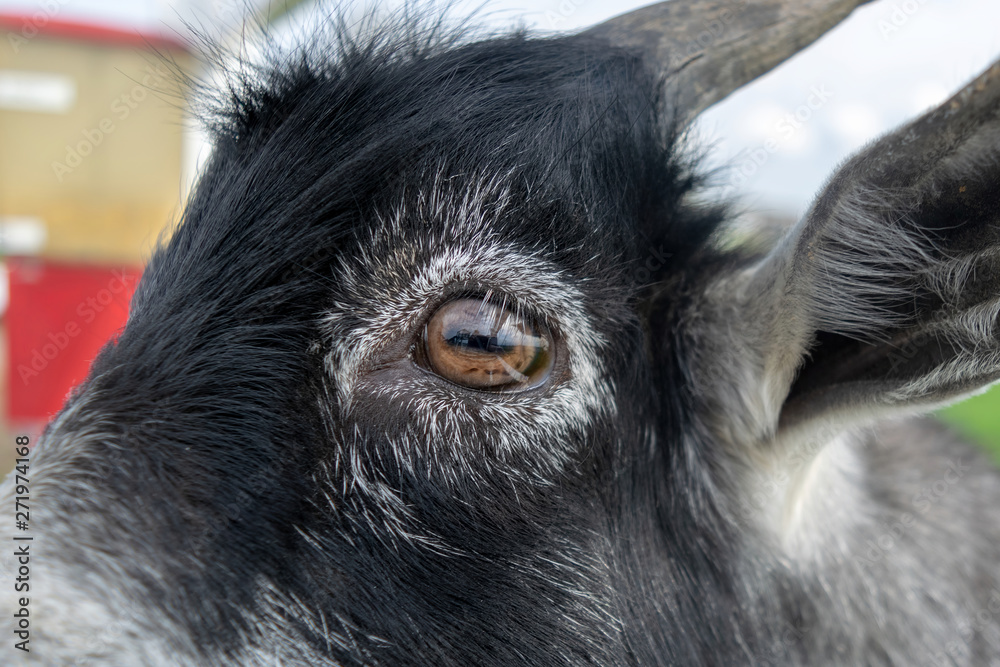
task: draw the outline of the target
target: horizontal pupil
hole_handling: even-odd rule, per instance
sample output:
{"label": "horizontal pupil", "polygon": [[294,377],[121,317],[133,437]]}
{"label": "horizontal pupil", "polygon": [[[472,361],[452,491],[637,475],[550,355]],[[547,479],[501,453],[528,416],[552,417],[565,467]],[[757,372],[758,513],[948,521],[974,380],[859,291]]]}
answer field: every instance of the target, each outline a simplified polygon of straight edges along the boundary
{"label": "horizontal pupil", "polygon": [[446,343],[454,347],[464,348],[466,350],[497,354],[508,354],[515,346],[506,347],[499,344],[497,336],[493,335],[484,335],[463,330],[445,339]]}
{"label": "horizontal pupil", "polygon": [[424,331],[424,348],[430,368],[439,375],[460,385],[478,389],[527,387],[545,379],[551,366],[550,340],[544,332],[538,332],[527,319],[502,307],[471,299],[463,299],[445,304],[430,320]]}

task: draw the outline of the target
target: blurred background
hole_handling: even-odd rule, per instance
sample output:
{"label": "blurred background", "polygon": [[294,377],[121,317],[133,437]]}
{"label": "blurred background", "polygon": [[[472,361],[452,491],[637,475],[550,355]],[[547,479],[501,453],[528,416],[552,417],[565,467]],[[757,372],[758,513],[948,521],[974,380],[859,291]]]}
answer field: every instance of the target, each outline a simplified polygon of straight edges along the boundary
{"label": "blurred background", "polygon": [[[336,9],[360,17],[365,4],[305,0],[0,0],[0,439],[0,474],[12,467],[14,435],[37,435],[87,369],[100,347],[124,324],[132,291],[155,242],[176,221],[191,184],[211,148],[190,113],[190,99],[177,82],[177,71],[211,81],[214,76],[188,26],[236,46],[243,41],[247,23],[265,25],[288,48]],[[864,8],[808,50],[704,114],[694,133],[707,150],[706,167],[715,170],[716,195],[739,198],[748,225],[785,225],[800,217],[833,168],[865,143],[943,100],[1000,56],[1000,4],[992,0],[880,0]],[[478,9],[481,23],[489,27],[524,26],[549,33],[574,31],[649,2],[630,0],[496,0],[452,3],[455,16]],[[1000,456],[1000,390],[993,390],[941,412],[941,416]],[[403,3],[386,0],[379,7],[389,12]]]}

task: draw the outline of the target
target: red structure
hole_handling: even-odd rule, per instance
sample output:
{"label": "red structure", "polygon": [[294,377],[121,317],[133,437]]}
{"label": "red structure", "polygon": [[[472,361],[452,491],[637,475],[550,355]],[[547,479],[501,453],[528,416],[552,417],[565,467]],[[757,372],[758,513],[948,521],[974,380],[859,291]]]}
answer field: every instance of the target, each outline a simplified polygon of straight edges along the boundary
{"label": "red structure", "polygon": [[189,48],[188,44],[175,36],[165,33],[156,34],[123,29],[77,21],[63,21],[45,12],[25,13],[0,12],[0,27],[19,34],[28,40],[38,33],[58,38],[120,44],[138,47],[168,48],[185,50]]}
{"label": "red structure", "polygon": [[83,265],[71,265],[36,259],[12,258],[7,261],[9,272],[10,296],[6,318],[9,325],[9,361],[8,370],[9,404],[6,417],[13,422],[45,422],[58,412],[69,392],[86,377],[90,364],[99,351],[125,325],[130,300],[141,273],[136,267],[126,267],[113,269]]}
{"label": "red structure", "polygon": [[[177,35],[165,30],[140,31],[63,17],[57,2],[50,2],[31,11],[0,13],[0,88],[0,258],[9,273],[9,301],[0,326],[0,344],[5,342],[6,354],[0,365],[3,369],[1,435],[36,433],[59,411],[71,389],[84,380],[96,353],[123,328],[142,264],[178,207],[183,181],[185,112],[178,100],[174,76],[198,67],[190,46]],[[0,476],[10,467],[13,438],[0,442]],[[35,242],[30,235],[8,234],[8,227],[38,231]]]}

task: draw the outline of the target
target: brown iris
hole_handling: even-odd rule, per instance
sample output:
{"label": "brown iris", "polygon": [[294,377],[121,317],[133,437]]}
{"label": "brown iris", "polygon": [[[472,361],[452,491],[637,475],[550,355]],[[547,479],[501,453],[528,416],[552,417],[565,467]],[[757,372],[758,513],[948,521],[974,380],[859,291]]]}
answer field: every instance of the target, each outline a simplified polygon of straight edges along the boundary
{"label": "brown iris", "polygon": [[535,326],[527,319],[505,308],[483,300],[461,299],[445,304],[435,313],[425,327],[423,345],[426,361],[431,370],[451,382],[474,389],[524,389],[537,385],[548,377],[552,367],[552,342],[547,332]]}

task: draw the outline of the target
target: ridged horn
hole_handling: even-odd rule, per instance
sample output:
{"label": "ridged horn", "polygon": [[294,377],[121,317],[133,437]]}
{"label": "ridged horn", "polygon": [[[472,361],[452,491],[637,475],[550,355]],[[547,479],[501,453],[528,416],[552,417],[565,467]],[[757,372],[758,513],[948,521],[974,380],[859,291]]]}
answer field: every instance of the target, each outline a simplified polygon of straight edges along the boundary
{"label": "ridged horn", "polygon": [[844,19],[857,7],[872,0],[671,0],[642,8],[609,20],[582,33],[599,38],[638,53],[665,78],[669,97],[665,101],[675,110],[678,119],[685,126],[702,111],[773,68],[813,42]]}

